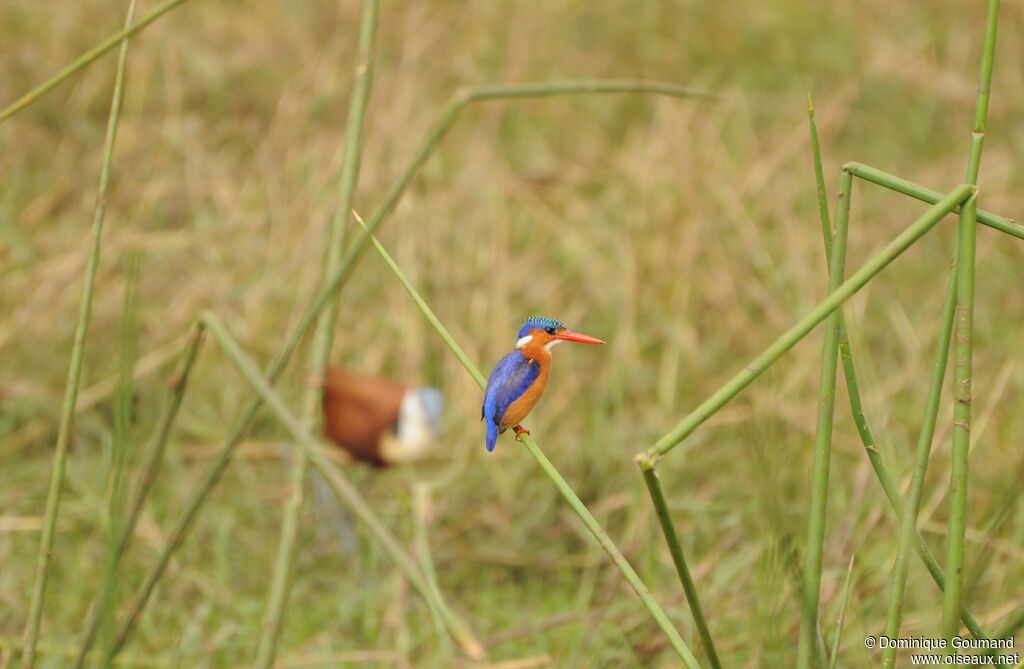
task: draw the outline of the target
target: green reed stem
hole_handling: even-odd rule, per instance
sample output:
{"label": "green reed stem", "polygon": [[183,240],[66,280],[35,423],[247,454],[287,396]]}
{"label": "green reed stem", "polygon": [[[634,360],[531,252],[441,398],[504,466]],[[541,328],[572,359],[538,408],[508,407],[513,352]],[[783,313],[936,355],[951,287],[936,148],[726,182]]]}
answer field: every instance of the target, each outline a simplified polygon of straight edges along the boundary
{"label": "green reed stem", "polygon": [[698,90],[664,82],[649,80],[565,80],[561,81],[532,82],[521,84],[489,84],[476,86],[465,89],[470,101],[480,101],[502,99],[588,94],[604,94],[645,93],[692,99],[705,102],[713,102],[719,100],[718,96]]}
{"label": "green reed stem", "polygon": [[[325,282],[337,269],[341,261],[344,234],[358,179],[362,154],[363,122],[372,84],[372,54],[379,9],[378,0],[363,0],[356,60],[348,117],[337,207],[326,235],[326,247],[321,282]],[[280,537],[262,625],[263,629],[253,666],[257,669],[270,669],[277,655],[277,645],[285,616],[297,543],[299,516],[303,502],[306,473],[308,463],[305,451],[295,451],[289,482],[289,493],[283,512]],[[303,423],[311,433],[319,432],[317,415],[321,402],[324,371],[329,359],[339,305],[336,297],[317,320],[311,352],[310,380],[305,393],[302,417]]]}
{"label": "green reed stem", "polygon": [[[693,669],[699,666],[694,656],[651,593],[616,545],[532,438],[525,434],[521,437],[523,444],[600,545],[609,555],[667,637],[676,652],[688,668]],[[485,378],[450,334],[393,259],[375,237],[370,238],[375,248],[426,318],[467,371],[482,389],[486,386]],[[364,234],[370,233],[370,228],[357,216],[357,220],[364,228]]]}
{"label": "green reed stem", "polygon": [[[877,442],[872,432],[863,408],[857,373],[844,315],[841,311],[839,317],[839,352],[843,367],[844,375],[851,412],[857,431],[868,454],[877,456],[872,460],[882,466],[878,455]],[[812,154],[819,208],[819,212],[826,262],[831,268],[832,232],[818,135],[813,106],[809,100],[808,115],[812,149]],[[847,173],[853,173],[844,166],[843,171]]]}
{"label": "green reed stem", "polygon": [[471,657],[483,657],[485,651],[472,636],[465,624],[432,589],[426,577],[378,517],[369,504],[335,464],[329,461],[318,446],[318,441],[300,421],[291,413],[252,359],[212,313],[204,313],[199,319],[216,341],[222,353],[227,357],[305,452],[310,462],[325,479],[334,492],[367,527],[371,533],[425,600],[439,611],[449,631],[463,647],[472,648]]}
{"label": "green reed stem", "polygon": [[[122,101],[127,57],[128,41],[125,37],[121,42],[106,132],[91,234],[92,242],[86,262],[83,287],[59,426],[52,471],[48,492],[34,584],[30,602],[21,666],[26,669],[34,666],[50,560],[52,556],[56,524],[61,500],[68,449],[74,426],[74,417],[81,380],[85,347],[90,321],[96,274],[100,256],[111,165]],[[135,8],[135,0],[130,0],[125,25],[131,26]]]}
{"label": "green reed stem", "polygon": [[[954,356],[954,414],[951,473],[949,492],[950,504],[947,538],[946,586],[943,609],[943,634],[949,640],[958,633],[961,604],[966,532],[968,469],[972,392],[973,325],[977,208],[976,195],[967,200],[961,210],[958,231],[957,290]],[[965,183],[977,185],[984,140],[999,14],[999,0],[990,0],[979,80],[979,87]]]}
{"label": "green reed stem", "polygon": [[50,78],[0,110],[0,122],[4,121],[31,104],[75,74],[83,69],[123,41],[142,30],[154,21],[187,0],[169,0],[155,8],[134,24],[127,25],[84,53]]}
{"label": "green reed stem", "polygon": [[963,184],[954,189],[872,257],[848,279],[725,384],[648,449],[644,453],[655,462],[669,452],[777,360],[904,251],[974,192],[974,186]]}
{"label": "green reed stem", "polygon": [[954,416],[951,473],[949,490],[950,514],[948,521],[946,573],[947,577],[943,609],[943,634],[949,641],[959,633],[959,611],[961,607],[966,534],[968,466],[972,389],[972,343],[974,296],[975,234],[976,196],[971,196],[961,211],[958,239],[958,259],[957,263],[955,325],[956,339],[954,347]]}
{"label": "green reed stem", "polygon": [[[854,162],[848,162],[842,167],[859,178],[930,204],[935,204],[942,198],[942,194],[905,179],[893,175],[873,167]],[[1020,239],[1024,239],[1024,226],[1015,223],[1011,220],[979,209],[977,215],[977,222]],[[955,211],[959,212],[959,206]]]}
{"label": "green reed stem", "polygon": [[[369,244],[370,237],[396,208],[405,191],[456,121],[462,108],[474,101],[566,94],[641,93],[691,99],[699,94],[685,87],[651,81],[608,80],[603,82],[587,81],[571,81],[499,85],[460,89],[452,96],[427,134],[408,165],[385,195],[382,202],[367,224],[368,230],[363,232],[346,252],[340,265],[306,309],[265,372],[266,379],[273,384],[282,372],[301,341],[323,309],[340,294]],[[231,460],[235,450],[262,405],[262,399],[256,396],[245,406],[223,445],[211,461],[176,522],[160,554],[129,607],[118,632],[117,649],[123,648],[178,546],[183,542],[195,518]]]}
{"label": "green reed stem", "polygon": [[[838,371],[840,310],[836,309],[829,316],[824,336],[811,493],[811,506],[808,524],[807,552],[805,557],[802,613],[797,665],[802,669],[810,669],[814,661],[824,544],[836,386]],[[842,283],[845,270],[848,225],[852,194],[852,174],[842,170],[840,177],[840,187],[835,226],[829,262],[829,292],[834,293]]]}
{"label": "green reed stem", "polygon": [[[194,366],[202,339],[203,331],[202,327],[195,327],[189,335],[177,366],[171,378],[169,399],[162,410],[151,445],[145,452],[140,468],[140,477],[114,552],[116,563],[115,567],[119,568],[145,504],[146,500],[159,472],[172,428],[176,420],[191,372]],[[72,668],[81,669],[96,638],[100,625],[113,605],[106,579],[95,595],[86,618],[80,643]]]}
{"label": "green reed stem", "polygon": [[839,611],[836,629],[833,638],[831,658],[829,664],[829,669],[836,669],[838,665],[838,660],[845,620],[848,600],[851,590],[854,561],[854,555],[851,555],[839,603]]}
{"label": "green reed stem", "polygon": [[[108,504],[108,548],[107,563],[103,583],[104,590],[103,598],[116,603],[119,586],[118,579],[119,544],[125,503],[125,475],[126,459],[131,439],[131,428],[133,421],[133,371],[137,355],[137,289],[139,273],[139,255],[133,252],[126,258],[126,280],[124,306],[121,319],[119,364],[120,382],[115,398],[114,411],[114,428],[112,442],[110,472],[108,478],[109,499]],[[109,613],[101,621],[108,637],[112,636],[114,619]],[[110,667],[111,659],[105,651],[100,667]],[[112,640],[108,638],[107,649]]]}
{"label": "green reed stem", "polygon": [[[924,419],[916,450],[912,479],[901,521],[898,549],[893,571],[893,582],[884,636],[894,639],[899,636],[909,563],[909,555],[915,534],[918,515],[922,498],[945,376],[954,319],[956,300],[956,272],[954,264],[951,268],[942,310],[939,335],[935,349],[932,367],[933,371],[926,403]],[[896,649],[887,647],[882,650],[882,667],[895,666]]]}
{"label": "green reed stem", "polygon": [[656,469],[645,459],[639,463],[646,484],[655,508],[656,514],[666,540],[704,649],[710,663],[715,669],[721,669],[721,665],[699,597],[697,589],[686,561],[685,555],[671,519],[670,511]]}

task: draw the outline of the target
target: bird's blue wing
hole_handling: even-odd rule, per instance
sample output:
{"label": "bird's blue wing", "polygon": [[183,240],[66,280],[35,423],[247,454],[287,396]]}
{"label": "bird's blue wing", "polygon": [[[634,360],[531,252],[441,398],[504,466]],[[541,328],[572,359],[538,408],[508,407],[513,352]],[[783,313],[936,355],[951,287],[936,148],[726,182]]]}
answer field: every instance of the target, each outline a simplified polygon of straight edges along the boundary
{"label": "bird's blue wing", "polygon": [[487,450],[493,451],[498,434],[501,421],[508,407],[517,399],[533,384],[540,372],[538,365],[532,363],[518,351],[513,351],[500,360],[490,375],[485,392],[482,414],[486,422],[487,432]]}

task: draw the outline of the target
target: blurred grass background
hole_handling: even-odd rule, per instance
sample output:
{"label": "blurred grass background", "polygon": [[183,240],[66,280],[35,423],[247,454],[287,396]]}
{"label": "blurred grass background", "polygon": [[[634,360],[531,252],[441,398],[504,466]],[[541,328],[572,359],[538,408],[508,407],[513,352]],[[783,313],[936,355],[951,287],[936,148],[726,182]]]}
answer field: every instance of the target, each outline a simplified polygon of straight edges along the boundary
{"label": "blurred grass background", "polygon": [[[806,125],[806,94],[814,94],[831,189],[840,163],[855,159],[943,191],[960,182],[964,171],[984,18],[983,2],[821,3],[804,0],[593,4],[556,0],[545,3],[384,3],[357,210],[370,212],[410,157],[451,91],[460,84],[590,77],[653,78],[697,86],[723,96],[715,107],[636,95],[484,104],[469,107],[380,236],[481,368],[509,349],[523,316],[548,313],[611,343],[602,350],[560,350],[551,387],[529,425],[550,456],[617,541],[693,644],[698,643],[633,457],[823,296],[826,284]],[[355,2],[245,3],[189,2],[133,40],[83,387],[115,377],[127,254],[140,253],[139,354],[156,363],[172,354],[199,309],[214,309],[256,356],[269,360],[316,287],[342,152],[358,7]],[[482,448],[478,390],[426,325],[388,270],[371,251],[343,294],[334,358],[361,371],[388,373],[442,386],[448,395],[446,454],[468,457],[468,468],[433,491],[427,529],[442,589],[488,645],[491,660],[560,667],[675,666],[671,650],[608,560],[510,437],[489,457]],[[115,58],[108,56],[0,128],[0,580],[0,644],[17,643],[23,626],[78,298]],[[789,667],[795,654],[799,601],[795,577],[804,535],[820,346],[816,332],[665,461],[660,469],[720,653],[728,667]],[[269,419],[259,422],[172,564],[123,659],[149,666],[226,667],[248,663],[253,655],[288,479],[278,454],[285,434]],[[966,602],[988,629],[1024,603],[1021,499],[1024,371],[1018,363],[1024,246],[983,227],[978,248],[975,383]],[[368,539],[350,554],[316,532],[308,504],[280,666],[404,666],[447,667],[462,663],[439,643],[426,608]],[[952,219],[916,245],[848,304],[847,313],[867,410],[890,468],[907,484],[954,231]],[[841,663],[854,668],[874,664],[861,640],[882,630],[898,531],[858,442],[844,398],[839,399],[822,598],[828,637],[848,558],[857,554]],[[42,667],[63,666],[59,650],[71,647],[104,567],[105,482],[113,430],[113,399],[104,396],[79,413],[44,618]],[[168,458],[129,555],[125,582],[133,589],[248,391],[209,345],[196,370]],[[0,5],[0,99],[11,100],[120,26],[123,4],[90,0],[52,4],[11,0]],[[1016,218],[1024,149],[1024,2],[1003,2],[981,196],[982,208]],[[853,268],[922,212],[924,205],[857,183],[848,264]],[[438,479],[446,470],[437,464],[383,473],[352,469],[352,474],[392,527],[411,542],[414,483]],[[948,387],[921,516],[922,533],[943,556],[951,406]],[[911,567],[904,635],[937,635],[940,594],[917,561]],[[139,382],[134,437],[141,444],[151,431],[168,373],[163,369]],[[301,395],[305,366],[297,363],[280,387],[293,402]]]}

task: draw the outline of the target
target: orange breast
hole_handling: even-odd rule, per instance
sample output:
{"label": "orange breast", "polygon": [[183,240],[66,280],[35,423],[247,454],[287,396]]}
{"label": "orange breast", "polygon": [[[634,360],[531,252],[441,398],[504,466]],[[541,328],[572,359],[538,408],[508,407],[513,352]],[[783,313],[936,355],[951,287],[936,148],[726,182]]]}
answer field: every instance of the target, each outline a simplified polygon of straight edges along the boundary
{"label": "orange breast", "polygon": [[509,405],[502,419],[499,428],[503,431],[521,422],[537,403],[545,389],[550,368],[550,356],[534,361],[530,364],[538,364],[540,369],[537,379],[520,397]]}

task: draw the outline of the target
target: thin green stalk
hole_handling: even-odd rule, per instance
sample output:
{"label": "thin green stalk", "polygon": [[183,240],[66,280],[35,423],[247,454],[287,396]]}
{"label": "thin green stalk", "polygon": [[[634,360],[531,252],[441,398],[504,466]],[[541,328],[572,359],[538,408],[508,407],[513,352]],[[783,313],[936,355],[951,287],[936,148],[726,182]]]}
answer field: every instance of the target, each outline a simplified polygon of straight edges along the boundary
{"label": "thin green stalk", "polygon": [[[151,444],[144,454],[140,469],[140,477],[128,512],[120,531],[115,553],[117,569],[119,568],[149,493],[155,481],[163,460],[172,427],[176,420],[191,372],[194,366],[201,343],[203,332],[202,327],[195,327],[187,338],[185,347],[180,356],[179,362],[171,378],[169,399],[162,410]],[[73,669],[81,669],[96,638],[100,623],[105,617],[112,604],[108,583],[106,579],[95,595],[87,615]],[[106,578],[114,578],[113,574]]]}
{"label": "thin green stalk", "polygon": [[719,99],[716,95],[670,83],[650,80],[572,80],[533,82],[518,84],[488,84],[476,86],[466,89],[470,100],[477,101],[518,98],[531,98],[572,94],[604,94],[645,93],[692,99],[705,102],[713,102]]}
{"label": "thin green stalk", "polygon": [[641,461],[639,464],[659,521],[684,591],[708,660],[714,669],[721,669],[721,665],[699,597],[697,589],[687,564],[684,552],[675,529],[656,469],[646,461]]}
{"label": "thin green stalk", "polygon": [[[427,530],[429,519],[431,503],[430,495],[431,489],[427,483],[415,483],[413,487],[413,541],[415,548],[415,553],[420,565],[421,570],[431,588],[435,591],[436,595],[440,598],[440,591]],[[443,627],[443,618],[432,602],[428,602],[436,629]],[[443,649],[450,654],[452,650],[450,646]]]}
{"label": "thin green stalk", "polygon": [[[972,343],[974,298],[975,232],[976,196],[972,196],[965,204],[961,213],[958,238],[955,323],[956,339],[954,347],[954,415],[951,472],[949,489],[950,515],[948,520],[946,573],[947,577],[943,609],[943,636],[950,641],[959,633],[959,613],[962,602],[963,571],[965,555],[969,445],[971,412]],[[950,648],[949,654],[956,653]]]}
{"label": "thin green stalk", "polygon": [[[836,386],[838,371],[840,309],[835,309],[828,319],[824,336],[811,493],[811,506],[808,524],[807,550],[803,572],[804,580],[801,630],[798,648],[798,668],[810,669],[814,662],[814,646],[816,639],[821,576],[823,557]],[[842,283],[845,270],[848,223],[852,193],[852,174],[842,170],[840,177],[840,191],[829,265],[829,293],[835,292]]]}
{"label": "thin green stalk", "polygon": [[839,612],[836,629],[833,638],[831,659],[829,665],[830,669],[837,669],[839,652],[845,620],[847,605],[851,589],[852,581],[852,575],[854,563],[854,556],[851,555],[839,604]]}
{"label": "thin green stalk", "polygon": [[0,123],[31,104],[60,84],[89,65],[115,46],[143,29],[166,13],[188,0],[169,0],[155,8],[134,24],[127,25],[84,53],[50,78],[0,110]]}
{"label": "thin green stalk", "polygon": [[[111,165],[122,101],[127,55],[128,41],[125,37],[121,42],[106,132],[102,161],[91,233],[92,242],[87,259],[77,325],[75,332],[48,493],[34,583],[30,604],[21,666],[28,669],[34,666],[50,560],[53,553],[53,542],[62,493],[67,454],[74,426],[74,417],[81,380],[85,347],[90,320],[96,273],[99,261]],[[125,26],[130,26],[134,15],[135,0],[130,0]]]}
{"label": "thin green stalk", "polygon": [[670,451],[763,372],[904,251],[974,192],[975,187],[964,184],[954,189],[870,259],[848,279],[725,384],[646,451],[646,455],[655,462]]}
{"label": "thin green stalk", "polygon": [[[839,318],[839,349],[851,412],[857,431],[868,454],[877,456],[872,460],[882,466],[878,453],[877,442],[871,430],[864,411],[859,386],[857,373],[844,315],[840,311]],[[832,232],[818,135],[813,106],[809,99],[808,112],[814,170],[819,207],[819,216],[822,227],[822,236],[827,266],[831,267]],[[852,174],[844,165],[843,171]],[[936,202],[941,198],[940,194]]]}
{"label": "thin green stalk", "polygon": [[[345,230],[358,180],[361,163],[364,117],[371,90],[373,65],[372,54],[379,10],[378,0],[364,0],[362,6],[357,53],[345,140],[345,149],[341,172],[338,204],[325,240],[326,251],[321,279],[323,283],[336,272],[341,261]],[[303,502],[306,473],[308,463],[304,450],[294,453],[289,485],[290,491],[283,513],[279,545],[268,593],[262,633],[253,666],[257,669],[270,669],[277,655],[277,645],[285,615],[298,536],[299,516]],[[306,390],[302,414],[303,424],[313,433],[318,432],[318,411],[321,403],[323,375],[330,356],[339,303],[336,297],[317,320],[311,352],[310,372],[311,381]]]}
{"label": "thin green stalk", "polygon": [[213,314],[205,312],[199,319],[216,341],[222,353],[227,357],[305,452],[310,462],[324,478],[335,493],[367,527],[375,538],[421,595],[439,611],[449,631],[463,647],[471,647],[471,657],[483,657],[484,649],[472,637],[465,624],[432,589],[427,579],[362,496],[337,466],[327,459],[315,438],[290,411],[251,358]]}
{"label": "thin green stalk", "polygon": [[[955,265],[951,268],[942,310],[939,335],[935,349],[932,367],[933,371],[926,403],[925,414],[916,450],[912,479],[902,517],[897,554],[893,572],[893,583],[884,636],[893,639],[898,638],[901,622],[903,603],[909,566],[909,555],[916,530],[917,520],[925,482],[945,375],[953,326],[956,301]],[[893,645],[882,650],[882,667],[895,666],[896,649]]]}
{"label": "thin green stalk", "polygon": [[[855,162],[847,162],[843,168],[850,172],[855,176],[864,180],[930,204],[935,204],[942,198],[942,194],[938,192],[870,166]],[[1009,219],[981,210],[977,210],[977,222],[1020,239],[1024,239],[1024,226],[1015,223]],[[959,207],[955,211],[959,212]]]}
{"label": "thin green stalk", "polygon": [[[646,586],[601,525],[594,517],[554,466],[546,457],[534,440],[529,435],[523,434],[522,442],[544,472],[552,481],[569,505],[620,570],[664,633],[685,665],[691,669],[699,666],[690,650]],[[431,325],[477,383],[483,389],[487,383],[485,379],[416,290],[397,264],[375,237],[371,237],[371,242]],[[364,234],[370,233],[370,228],[357,217],[357,221],[364,227]]]}
{"label": "thin green stalk", "polygon": [[[368,230],[363,232],[347,251],[340,265],[302,315],[280,350],[268,366],[264,376],[273,384],[285,367],[304,336],[325,307],[339,295],[368,246],[370,237],[396,208],[405,191],[456,121],[462,108],[473,101],[551,95],[555,93],[642,93],[692,99],[697,94],[690,89],[660,82],[623,80],[608,80],[601,83],[590,81],[503,85],[460,89],[454,93],[427,134],[408,165],[386,194],[382,202],[367,224]],[[234,452],[262,404],[262,399],[256,396],[245,406],[223,445],[211,461],[176,522],[161,552],[129,607],[118,632],[117,649],[123,648],[143,612],[173,553],[184,540],[192,523],[233,456]]]}
{"label": "thin green stalk", "polygon": [[[943,635],[948,641],[958,634],[961,604],[966,532],[968,470],[972,392],[973,325],[977,207],[976,195],[969,198],[962,207],[958,229],[957,294],[954,357],[954,414],[951,475],[949,488],[950,508],[947,537],[946,586],[943,609]],[[979,78],[979,87],[965,183],[977,185],[985,134],[999,13],[999,0],[989,0],[988,17]]]}
{"label": "thin green stalk", "polygon": [[[137,354],[137,289],[139,270],[139,258],[137,253],[130,253],[126,262],[126,283],[124,305],[121,322],[119,363],[120,383],[115,397],[114,414],[114,427],[109,479],[108,522],[108,552],[106,569],[103,584],[105,591],[102,596],[116,607],[118,584],[119,542],[125,503],[125,464],[130,441],[130,432],[133,421],[132,412],[134,391],[132,377]],[[109,613],[103,617],[101,623],[108,636],[112,636],[114,619]],[[100,667],[109,667],[112,661],[106,651]],[[109,649],[112,637],[105,646]]]}
{"label": "thin green stalk", "polygon": [[[852,417],[865,448],[869,451],[877,451],[875,438],[872,433],[863,408],[852,350],[847,330],[844,313],[839,312],[839,349]],[[819,216],[822,228],[822,236],[827,267],[831,267],[832,233],[819,141],[813,106],[809,96],[808,101],[808,114],[812,151],[812,155],[819,209]],[[844,165],[843,173],[851,173]]]}

